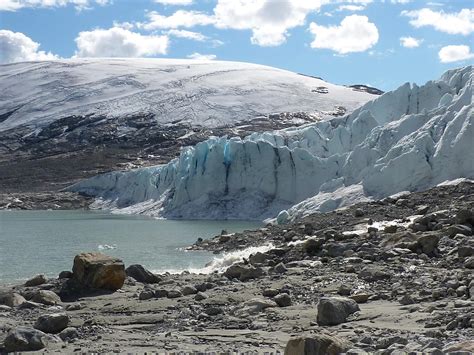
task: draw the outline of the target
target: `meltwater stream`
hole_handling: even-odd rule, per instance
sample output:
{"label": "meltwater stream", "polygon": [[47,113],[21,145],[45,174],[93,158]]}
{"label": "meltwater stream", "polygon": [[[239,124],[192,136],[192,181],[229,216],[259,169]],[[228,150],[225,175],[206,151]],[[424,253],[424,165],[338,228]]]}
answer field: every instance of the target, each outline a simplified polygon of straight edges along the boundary
{"label": "meltwater stream", "polygon": [[215,257],[212,253],[183,251],[183,248],[195,242],[198,237],[208,238],[218,234],[224,229],[231,233],[261,227],[260,223],[253,221],[246,221],[162,220],[139,216],[119,215],[98,211],[0,211],[0,283],[10,283],[26,279],[42,272],[50,277],[56,277],[61,270],[71,270],[74,256],[79,253],[98,251],[121,258],[128,265],[137,263],[155,271],[181,270],[201,268]]}

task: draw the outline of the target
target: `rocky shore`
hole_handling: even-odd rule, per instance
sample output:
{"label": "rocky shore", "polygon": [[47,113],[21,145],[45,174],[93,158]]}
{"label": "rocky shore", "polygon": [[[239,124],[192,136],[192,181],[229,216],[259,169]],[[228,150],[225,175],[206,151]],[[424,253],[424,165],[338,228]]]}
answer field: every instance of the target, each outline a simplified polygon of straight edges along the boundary
{"label": "rocky shore", "polygon": [[155,275],[139,265],[125,265],[119,260],[99,254],[82,254],[76,257],[72,271],[63,271],[56,280],[39,275],[24,284],[0,289],[0,353],[13,351],[122,353],[165,352],[236,353],[334,354],[339,353],[362,354],[445,353],[468,354],[474,352],[474,340],[472,314],[474,309],[474,240],[474,183],[462,182],[456,185],[440,186],[421,193],[402,194],[380,201],[360,204],[330,213],[312,215],[290,225],[272,226],[230,235],[225,233],[210,240],[198,240],[190,249],[213,250],[217,254],[244,251],[250,247],[262,247],[241,261],[207,274],[188,273]]}

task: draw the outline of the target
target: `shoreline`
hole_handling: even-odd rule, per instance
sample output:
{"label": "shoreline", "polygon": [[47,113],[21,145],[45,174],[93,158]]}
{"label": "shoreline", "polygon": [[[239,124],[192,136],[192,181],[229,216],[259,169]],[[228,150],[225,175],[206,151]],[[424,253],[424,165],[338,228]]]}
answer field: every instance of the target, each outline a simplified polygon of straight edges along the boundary
{"label": "shoreline", "polygon": [[[61,312],[68,315],[71,337],[51,334],[46,346],[48,352],[70,353],[79,351],[96,352],[194,351],[255,352],[283,352],[290,338],[298,338],[305,343],[328,339],[334,348],[355,353],[389,353],[417,351],[430,353],[454,351],[474,351],[472,314],[474,310],[474,283],[472,276],[474,265],[474,246],[472,242],[474,223],[474,183],[464,182],[457,185],[441,186],[422,192],[356,205],[329,213],[309,216],[293,224],[282,226],[266,226],[257,230],[218,236],[192,245],[189,249],[225,253],[273,243],[268,251],[255,253],[239,263],[228,266],[225,272],[202,275],[189,273],[157,275],[160,280],[156,283],[140,282],[128,275],[121,289],[112,293],[78,294],[74,302],[60,300],[51,306],[34,301],[41,290],[60,294],[66,279],[49,279],[39,285],[31,287],[19,286],[9,289],[25,298],[24,306],[0,307],[0,346],[11,330],[19,326],[32,327],[40,316]],[[357,310],[345,315],[342,321],[332,325],[324,324],[322,303],[327,299],[357,306]],[[338,319],[340,309],[336,307],[329,311],[328,319]],[[418,215],[411,223],[407,217]],[[376,223],[395,220],[399,223]]]}

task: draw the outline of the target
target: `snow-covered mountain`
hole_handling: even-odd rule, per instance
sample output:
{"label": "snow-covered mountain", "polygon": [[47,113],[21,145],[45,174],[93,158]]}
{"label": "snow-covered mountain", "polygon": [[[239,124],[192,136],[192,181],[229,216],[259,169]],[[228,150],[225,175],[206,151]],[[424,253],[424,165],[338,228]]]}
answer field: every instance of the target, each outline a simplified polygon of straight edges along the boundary
{"label": "snow-covered mountain", "polygon": [[299,125],[350,112],[376,96],[367,92],[370,88],[336,86],[319,79],[261,65],[233,62],[158,59],[75,59],[40,62],[30,62],[0,65],[0,191],[56,190],[80,179],[125,166],[147,166],[166,162],[178,156],[181,146],[193,145],[214,135],[237,135],[242,137],[250,133]]}
{"label": "snow-covered mountain", "polygon": [[422,86],[407,84],[368,103],[346,116],[316,123],[303,127],[252,135],[245,138],[213,138],[185,149],[179,157],[166,165],[126,172],[116,172],[98,176],[75,185],[70,189],[101,198],[96,205],[128,213],[143,213],[174,218],[252,218],[259,219],[278,215],[279,223],[311,212],[331,210],[350,203],[372,198],[382,198],[399,192],[424,189],[447,180],[459,178],[474,178],[474,149],[473,66],[446,72],[438,81],[431,81]]}
{"label": "snow-covered mountain", "polygon": [[369,94],[341,86],[333,85],[318,79],[266,66],[239,62],[154,59],[77,59],[59,61],[18,63],[0,66],[0,113],[4,118],[0,125],[0,131],[10,129],[19,125],[30,125],[34,127],[41,127],[61,118],[69,116],[92,115],[112,118],[142,114],[153,114],[154,119],[162,124],[185,123],[198,126],[217,127],[229,125],[261,115],[282,112],[333,112],[337,106],[342,106],[351,111],[373,97]]}

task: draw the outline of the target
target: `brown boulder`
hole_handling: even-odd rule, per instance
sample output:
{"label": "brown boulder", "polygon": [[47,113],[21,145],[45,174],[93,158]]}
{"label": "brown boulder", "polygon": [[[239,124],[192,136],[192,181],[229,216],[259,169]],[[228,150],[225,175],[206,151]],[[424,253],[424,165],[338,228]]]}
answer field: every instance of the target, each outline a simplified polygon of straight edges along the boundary
{"label": "brown boulder", "polygon": [[99,253],[83,253],[78,255],[74,258],[73,273],[73,279],[82,287],[88,289],[101,289],[114,291],[120,289],[123,285],[126,277],[125,268],[122,260]]}

